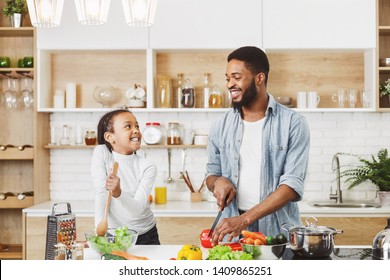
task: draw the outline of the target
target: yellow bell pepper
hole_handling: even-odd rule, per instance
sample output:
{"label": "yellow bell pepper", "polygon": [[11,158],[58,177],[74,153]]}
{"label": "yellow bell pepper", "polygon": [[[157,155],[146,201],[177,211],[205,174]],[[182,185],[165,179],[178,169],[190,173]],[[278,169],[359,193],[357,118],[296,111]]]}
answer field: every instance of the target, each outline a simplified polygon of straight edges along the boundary
{"label": "yellow bell pepper", "polygon": [[195,245],[185,244],[182,248],[178,253],[178,257],[177,260],[202,260],[202,252],[199,246]]}

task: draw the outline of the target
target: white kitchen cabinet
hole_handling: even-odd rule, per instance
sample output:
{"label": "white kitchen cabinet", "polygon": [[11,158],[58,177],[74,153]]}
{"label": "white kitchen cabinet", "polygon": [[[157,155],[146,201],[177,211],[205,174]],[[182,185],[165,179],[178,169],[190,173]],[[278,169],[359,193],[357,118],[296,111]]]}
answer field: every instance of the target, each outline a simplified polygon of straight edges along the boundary
{"label": "white kitchen cabinet", "polygon": [[375,22],[375,17],[376,11],[375,0],[296,0],[292,1],[288,0],[263,0],[263,45],[265,49],[364,49],[375,48],[376,44]]}
{"label": "white kitchen cabinet", "polygon": [[132,27],[126,24],[124,13],[122,7],[122,1],[111,1],[107,22],[103,25],[93,26],[82,25],[78,20],[74,1],[64,1],[64,7],[60,25],[55,28],[37,28],[37,49],[64,49],[68,50],[73,49],[145,49],[148,45],[148,38],[149,32],[148,28],[140,28]]}
{"label": "white kitchen cabinet", "polygon": [[245,45],[254,45],[262,48],[262,0],[243,0],[239,2],[232,0],[164,0],[159,1],[157,11],[155,23],[150,29],[150,47],[156,49],[168,49],[173,48],[177,49],[218,48],[224,49],[235,48]]}

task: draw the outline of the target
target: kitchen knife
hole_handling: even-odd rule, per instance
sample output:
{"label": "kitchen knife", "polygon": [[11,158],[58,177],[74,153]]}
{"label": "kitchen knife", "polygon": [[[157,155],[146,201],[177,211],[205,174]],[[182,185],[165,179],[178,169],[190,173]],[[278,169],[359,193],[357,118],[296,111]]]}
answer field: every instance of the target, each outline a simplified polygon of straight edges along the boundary
{"label": "kitchen knife", "polygon": [[220,218],[223,210],[222,210],[218,212],[216,219],[215,219],[213,224],[208,234],[208,237],[210,237],[211,233],[215,228],[218,222],[218,221]]}

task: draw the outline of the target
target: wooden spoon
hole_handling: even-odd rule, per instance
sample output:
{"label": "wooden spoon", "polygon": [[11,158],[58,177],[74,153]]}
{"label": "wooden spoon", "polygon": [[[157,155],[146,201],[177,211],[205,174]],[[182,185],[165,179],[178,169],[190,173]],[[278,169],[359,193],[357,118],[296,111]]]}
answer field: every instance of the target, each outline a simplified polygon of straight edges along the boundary
{"label": "wooden spoon", "polygon": [[[112,195],[110,191],[108,191],[108,195],[105,209],[105,213],[104,218],[98,225],[96,229],[96,234],[99,236],[105,236],[106,232],[107,234],[108,226],[108,220],[107,222],[108,216],[108,212]],[[116,175],[117,173],[118,167],[118,163],[116,162],[114,162],[112,174]]]}

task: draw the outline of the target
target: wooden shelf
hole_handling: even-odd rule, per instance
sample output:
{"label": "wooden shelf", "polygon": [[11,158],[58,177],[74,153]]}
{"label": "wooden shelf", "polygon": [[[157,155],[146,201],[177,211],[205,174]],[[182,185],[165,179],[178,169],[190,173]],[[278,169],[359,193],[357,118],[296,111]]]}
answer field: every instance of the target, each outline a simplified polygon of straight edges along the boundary
{"label": "wooden shelf", "polygon": [[0,160],[33,160],[33,148],[25,148],[25,149],[21,151],[17,148],[8,148],[4,151],[0,151]]}
{"label": "wooden shelf", "polygon": [[[206,145],[166,145],[160,144],[162,145],[144,145],[140,148],[143,149],[164,149],[169,148],[178,149],[197,148],[205,148],[208,146]],[[44,148],[47,149],[92,149],[96,147],[95,145],[70,145],[66,146],[62,145],[45,145]]]}
{"label": "wooden shelf", "polygon": [[3,200],[0,200],[0,209],[21,209],[33,206],[34,202],[34,197],[32,196],[26,196],[24,199],[20,200],[15,197],[12,196],[7,198]]}
{"label": "wooden shelf", "polygon": [[22,27],[18,28],[8,27],[0,27],[0,37],[32,37],[34,33],[35,28],[33,27]]}
{"label": "wooden shelf", "polygon": [[34,78],[34,73],[32,68],[0,68],[0,78],[12,78],[16,79],[23,78]]}
{"label": "wooden shelf", "polygon": [[22,248],[23,248],[21,244],[0,244],[0,260],[20,260],[23,258],[22,253]]}

